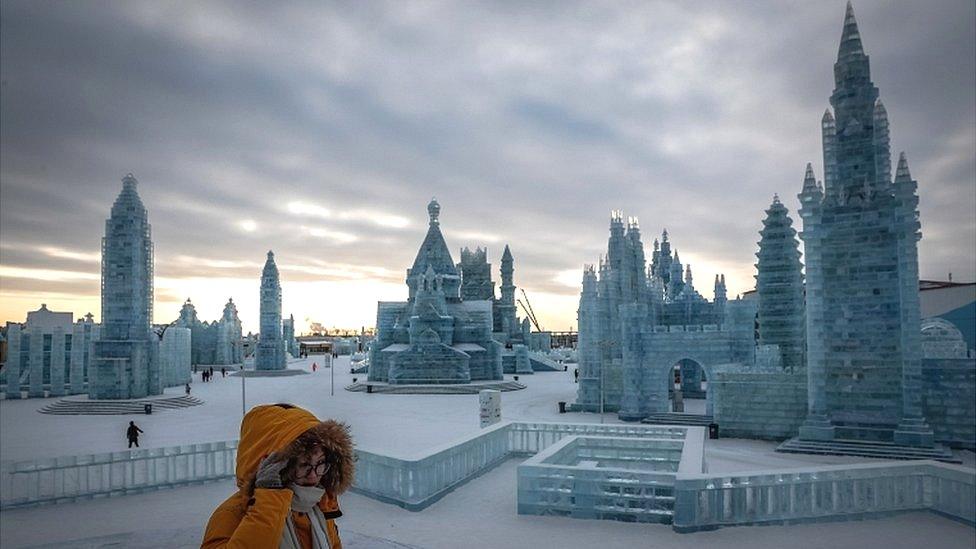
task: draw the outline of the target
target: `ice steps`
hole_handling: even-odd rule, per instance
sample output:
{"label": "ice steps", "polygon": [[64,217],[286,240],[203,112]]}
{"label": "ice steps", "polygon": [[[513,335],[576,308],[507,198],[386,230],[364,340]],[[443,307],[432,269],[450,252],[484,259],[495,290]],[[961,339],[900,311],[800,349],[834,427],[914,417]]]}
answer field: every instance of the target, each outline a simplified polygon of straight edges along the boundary
{"label": "ice steps", "polygon": [[192,396],[178,396],[180,397],[158,398],[135,400],[96,400],[62,399],[43,407],[37,411],[41,413],[53,415],[122,415],[145,414],[145,404],[151,404],[153,412],[185,408],[203,404],[202,400]]}
{"label": "ice steps", "polygon": [[653,414],[641,420],[641,423],[660,425],[666,425],[707,426],[714,422],[713,416],[673,412],[663,413]]}
{"label": "ice steps", "polygon": [[543,354],[538,352],[530,352],[529,355],[530,364],[534,372],[553,371],[563,371],[563,365],[549,358]]}
{"label": "ice steps", "polygon": [[799,440],[797,437],[786,441],[776,448],[776,452],[830,455],[844,455],[896,460],[935,460],[950,463],[962,463],[946,448],[937,444],[934,448],[925,448],[902,446],[891,443],[879,442],[866,442],[850,440],[818,441]]}
{"label": "ice steps", "polygon": [[403,385],[393,385],[382,383],[373,383],[359,382],[346,386],[346,390],[356,392],[367,392],[367,386],[372,385],[372,393],[395,394],[443,394],[447,395],[466,394],[478,394],[481,390],[490,389],[502,391],[511,391],[525,389],[526,385],[513,381],[500,381],[496,382],[475,382],[468,384],[425,384]]}

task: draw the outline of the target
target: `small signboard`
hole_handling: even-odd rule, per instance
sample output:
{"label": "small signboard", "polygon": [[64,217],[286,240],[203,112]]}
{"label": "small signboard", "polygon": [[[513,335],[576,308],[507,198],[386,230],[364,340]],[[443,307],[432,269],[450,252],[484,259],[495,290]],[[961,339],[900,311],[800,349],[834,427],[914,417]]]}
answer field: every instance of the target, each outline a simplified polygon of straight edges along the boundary
{"label": "small signboard", "polygon": [[483,390],[479,392],[480,412],[480,427],[484,428],[501,421],[501,392],[497,390]]}

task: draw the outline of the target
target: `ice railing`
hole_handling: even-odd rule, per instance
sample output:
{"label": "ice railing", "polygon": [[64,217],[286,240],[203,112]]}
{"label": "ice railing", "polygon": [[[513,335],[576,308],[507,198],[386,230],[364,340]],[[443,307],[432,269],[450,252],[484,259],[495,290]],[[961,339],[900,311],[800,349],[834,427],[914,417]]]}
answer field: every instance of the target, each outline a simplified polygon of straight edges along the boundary
{"label": "ice railing", "polygon": [[[163,488],[234,478],[237,440],[229,441],[5,463],[0,464],[0,509],[136,493]],[[648,436],[678,436],[682,428],[616,425],[507,422],[492,427],[419,456],[407,459],[358,450],[354,489],[365,495],[415,510],[422,509],[467,480],[476,476],[512,455],[532,455],[569,435]]]}
{"label": "ice railing", "polygon": [[550,423],[546,422],[505,422],[485,429],[481,432],[437,448],[423,455],[405,459],[381,455],[361,450],[357,452],[356,478],[353,489],[357,492],[413,510],[423,509],[468,480],[477,476],[513,455],[533,455],[569,436],[578,435],[594,435],[626,437],[684,438],[685,428],[678,427]]}
{"label": "ice railing", "polygon": [[976,471],[965,467],[931,461],[914,461],[830,466],[728,475],[678,475],[675,485],[674,530],[685,532],[717,528],[722,526],[846,519],[916,510],[929,510],[972,525],[976,522]]}
{"label": "ice railing", "polygon": [[[976,471],[965,467],[926,461],[846,465],[726,475],[700,474],[704,452],[684,452],[675,482],[674,528],[680,532],[754,523],[844,519],[857,516],[912,510],[929,510],[972,524],[976,523]],[[571,436],[682,438],[686,428],[654,426],[510,422],[502,423],[417,457],[405,459],[358,450],[355,491],[414,510],[422,509],[460,485],[513,455],[533,455]],[[168,487],[233,478],[238,441],[229,441],[0,464],[0,509],[143,492]]]}
{"label": "ice railing", "polygon": [[0,463],[0,508],[4,509],[14,507],[138,493],[167,487],[232,478],[235,470],[237,440],[148,449],[129,450],[117,452],[52,458],[29,461]]}

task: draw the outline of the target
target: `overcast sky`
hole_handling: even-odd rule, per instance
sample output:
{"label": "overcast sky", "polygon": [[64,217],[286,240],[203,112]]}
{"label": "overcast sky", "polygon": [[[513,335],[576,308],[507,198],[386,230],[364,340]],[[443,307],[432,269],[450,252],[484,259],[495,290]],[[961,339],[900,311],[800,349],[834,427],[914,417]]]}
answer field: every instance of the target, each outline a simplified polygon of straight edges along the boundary
{"label": "overcast sky", "polygon": [[[0,18],[0,320],[19,320],[44,301],[52,309],[99,314],[99,248],[106,218],[126,172],[135,173],[152,224],[155,247],[155,321],[171,322],[188,296],[204,320],[217,319],[228,296],[237,301],[246,330],[257,330],[259,277],[267,249],[275,250],[282,277],[285,314],[294,313],[300,332],[311,322],[344,327],[372,326],[378,300],[405,300],[404,276],[426,231],[426,203],[435,195],[442,206],[441,224],[456,262],[460,247],[487,246],[496,281],[501,250],[508,242],[516,259],[515,283],[525,289],[545,329],[575,328],[581,268],[605,253],[610,209],[639,217],[646,249],[665,226],[702,293],[711,299],[714,274],[726,273],[730,296],[752,288],[758,229],[775,192],[793,213],[807,161],[823,177],[819,124],[833,86],[832,72],[844,17],[844,1],[431,2],[4,2]],[[976,15],[973,1],[859,1],[854,5],[874,78],[891,118],[893,158],[904,149],[919,187],[923,239],[920,244],[921,277],[971,282],[976,276]]]}

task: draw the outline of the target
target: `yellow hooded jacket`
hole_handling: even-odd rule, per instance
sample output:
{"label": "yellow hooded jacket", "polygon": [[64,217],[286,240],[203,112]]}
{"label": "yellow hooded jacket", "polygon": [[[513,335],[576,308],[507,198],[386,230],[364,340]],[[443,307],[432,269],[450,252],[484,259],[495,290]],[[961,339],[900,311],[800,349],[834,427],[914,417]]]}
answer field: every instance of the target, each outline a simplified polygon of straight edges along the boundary
{"label": "yellow hooded jacket", "polygon": [[[292,457],[301,450],[292,443],[307,431],[311,431],[319,438],[331,465],[319,485],[327,490],[318,505],[327,519],[327,532],[331,549],[341,549],[341,543],[334,519],[342,515],[336,497],[351,485],[353,478],[353,448],[347,425],[328,420],[321,422],[311,413],[301,408],[265,405],[253,408],[243,419],[237,457],[236,472],[238,491],[218,506],[209,520],[201,547],[205,549],[216,548],[239,549],[250,548],[275,548],[279,546],[291,507],[292,491],[288,489],[272,489],[254,488],[254,481],[260,462],[273,452],[281,452],[286,457]],[[304,515],[294,514],[295,527],[304,546],[311,546],[310,524]]]}

